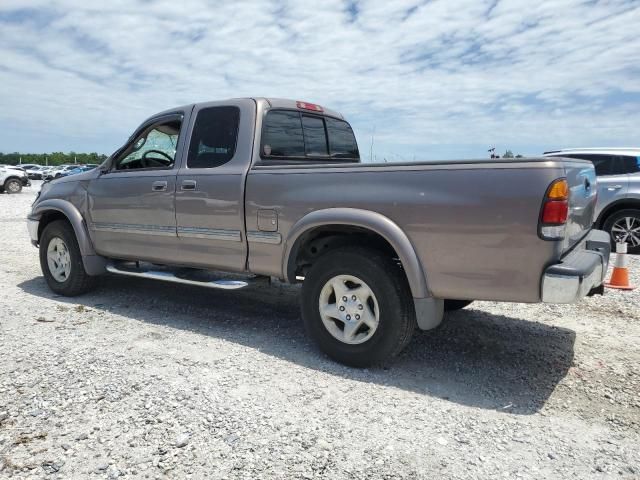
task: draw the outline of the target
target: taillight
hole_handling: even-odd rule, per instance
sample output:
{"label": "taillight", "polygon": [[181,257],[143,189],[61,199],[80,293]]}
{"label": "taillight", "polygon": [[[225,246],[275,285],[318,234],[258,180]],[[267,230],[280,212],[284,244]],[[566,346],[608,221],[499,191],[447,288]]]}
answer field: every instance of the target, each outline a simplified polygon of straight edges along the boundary
{"label": "taillight", "polygon": [[539,231],[542,238],[546,240],[554,240],[563,239],[565,235],[566,223],[568,218],[569,208],[569,188],[567,180],[563,178],[553,181],[547,190],[544,200],[540,216],[539,224]]}

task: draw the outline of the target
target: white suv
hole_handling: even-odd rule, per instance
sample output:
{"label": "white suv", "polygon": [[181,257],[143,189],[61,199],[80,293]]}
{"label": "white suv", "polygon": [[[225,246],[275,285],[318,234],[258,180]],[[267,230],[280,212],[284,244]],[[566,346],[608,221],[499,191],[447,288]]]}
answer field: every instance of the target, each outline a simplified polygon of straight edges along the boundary
{"label": "white suv", "polygon": [[15,193],[19,193],[22,189],[22,187],[30,185],[26,172],[21,168],[8,165],[0,165],[0,192]]}
{"label": "white suv", "polygon": [[583,148],[579,149],[565,149],[543,153],[545,156],[574,158],[590,160],[594,164],[598,181],[598,197],[596,209],[596,227],[610,233],[613,241],[618,240],[626,242],[630,253],[640,253],[640,148]]}

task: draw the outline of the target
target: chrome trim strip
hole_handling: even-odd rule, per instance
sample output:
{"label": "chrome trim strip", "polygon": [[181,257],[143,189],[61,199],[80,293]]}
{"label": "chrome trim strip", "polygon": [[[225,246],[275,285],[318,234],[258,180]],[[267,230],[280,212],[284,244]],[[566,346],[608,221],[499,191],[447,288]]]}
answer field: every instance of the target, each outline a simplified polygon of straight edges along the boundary
{"label": "chrome trim strip", "polygon": [[130,224],[108,223],[94,223],[91,224],[91,228],[95,231],[105,231],[117,233],[142,234],[147,235],[172,236],[176,236],[176,231],[175,227],[171,226],[146,225]]}
{"label": "chrome trim strip", "polygon": [[247,234],[247,241],[254,243],[279,244],[283,241],[280,233],[274,232],[250,231]]}
{"label": "chrome trim strip", "polygon": [[241,232],[237,230],[217,229],[213,229],[197,227],[177,227],[178,237],[207,239],[212,240],[233,241],[238,242],[242,241],[242,236]]}

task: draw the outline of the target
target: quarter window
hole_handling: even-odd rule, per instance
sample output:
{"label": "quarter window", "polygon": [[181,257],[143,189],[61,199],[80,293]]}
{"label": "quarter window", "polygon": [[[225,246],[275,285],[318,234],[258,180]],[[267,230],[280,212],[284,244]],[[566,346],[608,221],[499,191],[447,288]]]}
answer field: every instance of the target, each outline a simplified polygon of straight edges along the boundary
{"label": "quarter window", "polygon": [[233,158],[236,148],[240,113],[238,107],[226,106],[201,109],[198,113],[194,126],[188,154],[187,163],[187,168],[214,168],[225,164]]}

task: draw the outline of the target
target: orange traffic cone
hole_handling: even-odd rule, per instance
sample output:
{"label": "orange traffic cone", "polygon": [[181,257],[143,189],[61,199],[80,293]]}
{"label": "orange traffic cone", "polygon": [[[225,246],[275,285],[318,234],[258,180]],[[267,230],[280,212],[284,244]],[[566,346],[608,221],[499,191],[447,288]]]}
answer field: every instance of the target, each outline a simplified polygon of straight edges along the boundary
{"label": "orange traffic cone", "polygon": [[636,287],[631,286],[629,282],[627,251],[627,243],[616,243],[616,252],[617,254],[615,263],[611,277],[608,283],[604,283],[606,287],[624,290],[632,290]]}

